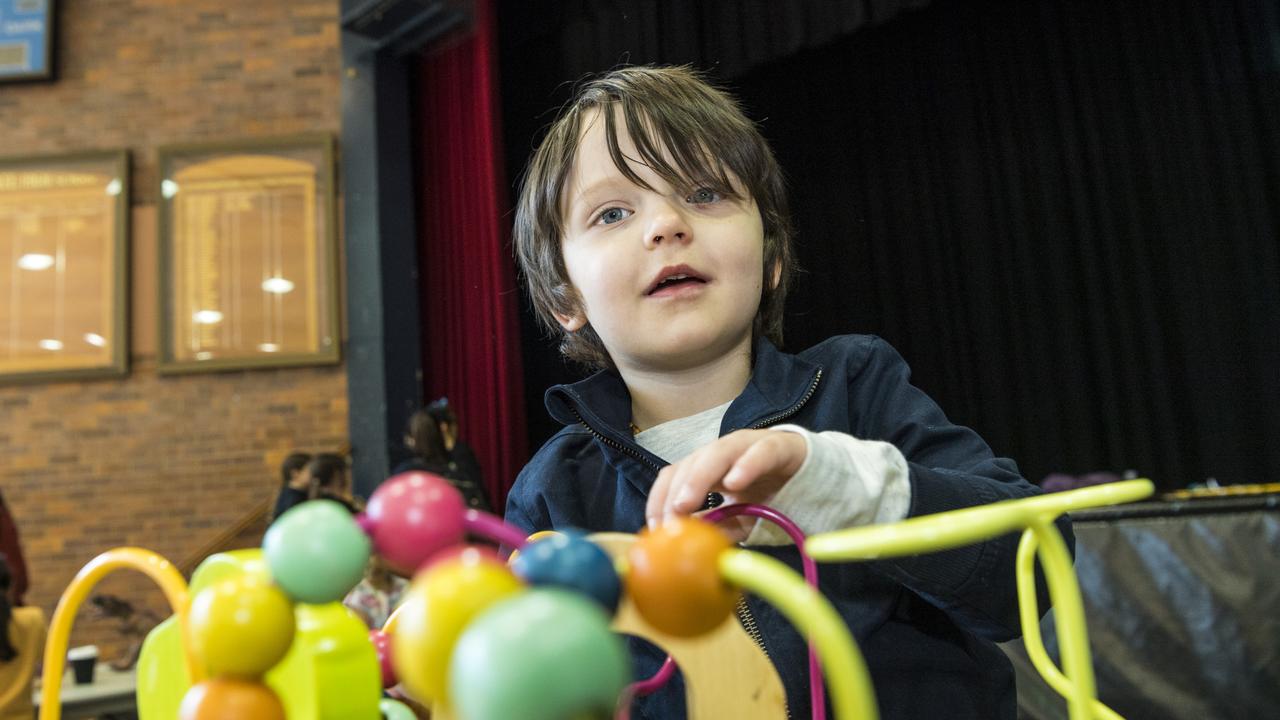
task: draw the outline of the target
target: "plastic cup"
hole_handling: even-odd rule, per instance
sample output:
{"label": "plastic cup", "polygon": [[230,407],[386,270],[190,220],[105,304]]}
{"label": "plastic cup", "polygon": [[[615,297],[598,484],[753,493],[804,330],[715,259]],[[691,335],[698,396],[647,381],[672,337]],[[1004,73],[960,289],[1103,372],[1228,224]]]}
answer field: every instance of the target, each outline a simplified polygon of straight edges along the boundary
{"label": "plastic cup", "polygon": [[80,685],[91,684],[94,680],[94,673],[99,654],[98,648],[92,644],[69,649],[67,658],[73,670],[75,684]]}

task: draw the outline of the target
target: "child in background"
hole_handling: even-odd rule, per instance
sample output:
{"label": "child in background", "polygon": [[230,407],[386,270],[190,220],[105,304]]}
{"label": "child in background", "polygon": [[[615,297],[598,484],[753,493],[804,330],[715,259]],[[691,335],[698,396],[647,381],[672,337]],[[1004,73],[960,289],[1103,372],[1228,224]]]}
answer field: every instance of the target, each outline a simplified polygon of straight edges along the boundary
{"label": "child in background", "polygon": [[294,506],[306,500],[310,482],[306,469],[307,464],[312,460],[311,455],[300,452],[294,452],[287,456],[281,466],[281,485],[278,492],[272,515],[272,520],[279,517]]}
{"label": "child in background", "polygon": [[344,457],[330,453],[319,453],[306,465],[306,471],[309,481],[307,496],[308,500],[324,499],[336,502],[344,506],[354,515],[362,509],[360,503],[352,494],[347,462]]}
{"label": "child in background", "polygon": [[[514,233],[517,256],[537,313],[561,339],[561,353],[599,371],[578,383],[553,387],[545,395],[549,412],[567,426],[543,446],[521,474],[507,499],[506,519],[529,533],[556,528],[630,532],[725,501],[767,503],[793,518],[808,535],[1037,494],[1009,459],[997,457],[974,431],[950,423],[933,401],[909,383],[908,366],[885,341],[869,336],[837,336],[796,355],[780,351],[783,305],[793,269],[790,226],[782,177],[769,147],[733,99],[685,68],[631,67],[586,82],[549,130],[530,161],[518,203]],[[884,718],[1015,718],[1012,666],[994,643],[1019,635],[1013,567],[1017,537],[1008,536],[948,552],[870,564],[833,564],[821,568],[821,590],[848,623],[866,656]],[[739,607],[740,618],[759,627],[763,648],[782,677],[791,717],[808,716],[806,643],[777,611],[754,597]],[[724,526],[735,539],[799,568],[798,552],[773,527],[744,519]],[[636,717],[684,718],[684,691],[679,682],[637,703]],[[636,674],[652,676],[663,659],[660,651],[635,643]]]}
{"label": "child in background", "polygon": [[361,582],[346,595],[342,603],[357,614],[370,629],[381,629],[393,610],[399,605],[409,581],[394,574],[381,558],[376,554],[371,557]]}
{"label": "child in background", "polygon": [[32,701],[32,689],[35,670],[42,658],[47,631],[47,627],[43,611],[37,607],[13,607],[10,600],[13,578],[8,563],[0,558],[0,720],[31,720],[35,713]]}

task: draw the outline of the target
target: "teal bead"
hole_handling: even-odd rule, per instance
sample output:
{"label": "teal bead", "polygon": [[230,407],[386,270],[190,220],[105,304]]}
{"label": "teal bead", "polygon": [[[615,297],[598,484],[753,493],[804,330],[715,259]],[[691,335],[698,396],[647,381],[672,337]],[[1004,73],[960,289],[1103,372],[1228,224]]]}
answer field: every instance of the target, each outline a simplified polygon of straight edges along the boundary
{"label": "teal bead", "polygon": [[361,581],[371,553],[371,543],[348,510],[338,503],[327,500],[312,500],[294,507],[278,519],[268,530],[263,541],[263,551],[274,582],[296,602],[319,604],[340,601]]}
{"label": "teal bead", "polygon": [[388,698],[383,698],[379,704],[379,708],[385,720],[417,720],[416,714],[405,704],[396,700]]}
{"label": "teal bead", "polygon": [[600,606],[580,594],[556,588],[536,588],[493,606],[470,624],[456,644],[450,666],[450,696],[459,716],[472,720],[562,720],[580,717],[610,717],[621,692],[630,679],[629,659],[622,640],[610,630],[608,617]]}

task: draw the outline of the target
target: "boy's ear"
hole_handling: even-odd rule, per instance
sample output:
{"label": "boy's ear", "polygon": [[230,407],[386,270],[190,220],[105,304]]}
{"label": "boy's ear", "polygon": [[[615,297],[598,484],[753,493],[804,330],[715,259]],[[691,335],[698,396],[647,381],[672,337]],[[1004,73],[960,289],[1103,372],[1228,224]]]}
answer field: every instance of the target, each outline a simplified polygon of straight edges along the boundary
{"label": "boy's ear", "polygon": [[586,316],[580,312],[570,315],[557,312],[553,312],[554,317],[564,330],[571,333],[575,332],[584,327],[586,323]]}
{"label": "boy's ear", "polygon": [[776,289],[779,285],[782,273],[782,263],[780,258],[779,260],[775,260],[772,276],[770,283],[770,290]]}
{"label": "boy's ear", "polygon": [[569,282],[558,284],[554,289],[559,304],[570,309],[569,312],[563,313],[552,309],[552,314],[563,329],[567,332],[572,333],[578,331],[588,323],[585,313],[582,309],[582,304],[575,290]]}

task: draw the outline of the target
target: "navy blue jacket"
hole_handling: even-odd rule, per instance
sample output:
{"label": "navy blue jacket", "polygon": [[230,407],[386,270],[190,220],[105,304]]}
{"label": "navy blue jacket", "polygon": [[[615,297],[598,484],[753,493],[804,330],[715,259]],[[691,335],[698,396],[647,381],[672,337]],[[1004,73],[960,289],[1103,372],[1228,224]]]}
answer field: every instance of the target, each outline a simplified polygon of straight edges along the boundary
{"label": "navy blue jacket", "polygon": [[[1016,702],[1011,664],[994,644],[1020,635],[1013,568],[1018,537],[1010,535],[971,546],[935,554],[871,563],[824,564],[819,567],[820,589],[846,620],[867,659],[883,718],[1015,718]],[[754,343],[752,380],[726,411],[719,433],[791,422],[817,432],[832,430],[896,445],[909,463],[910,517],[1038,494],[1039,490],[1021,477],[1013,460],[998,458],[974,431],[950,423],[934,402],[909,383],[909,367],[887,343],[876,337],[852,335],[832,338],[798,355],[783,354],[765,339]],[[629,430],[632,404],[619,375],[606,370],[574,384],[551,387],[544,398],[550,414],[567,426],[545,444],[523,470],[508,497],[506,519],[526,531],[572,527],[593,531],[637,532],[643,526],[646,495],[664,461],[636,444]],[[793,719],[810,715],[805,642],[782,615],[757,597],[747,600],[762,632],[766,651],[781,676]],[[649,718],[684,718],[683,685],[674,681],[663,691],[638,702],[636,715]],[[664,655],[646,643],[632,644],[637,678],[656,672]],[[799,556],[793,547],[754,547],[785,562],[799,572]],[[1058,523],[1070,545],[1073,541],[1069,520]]]}

